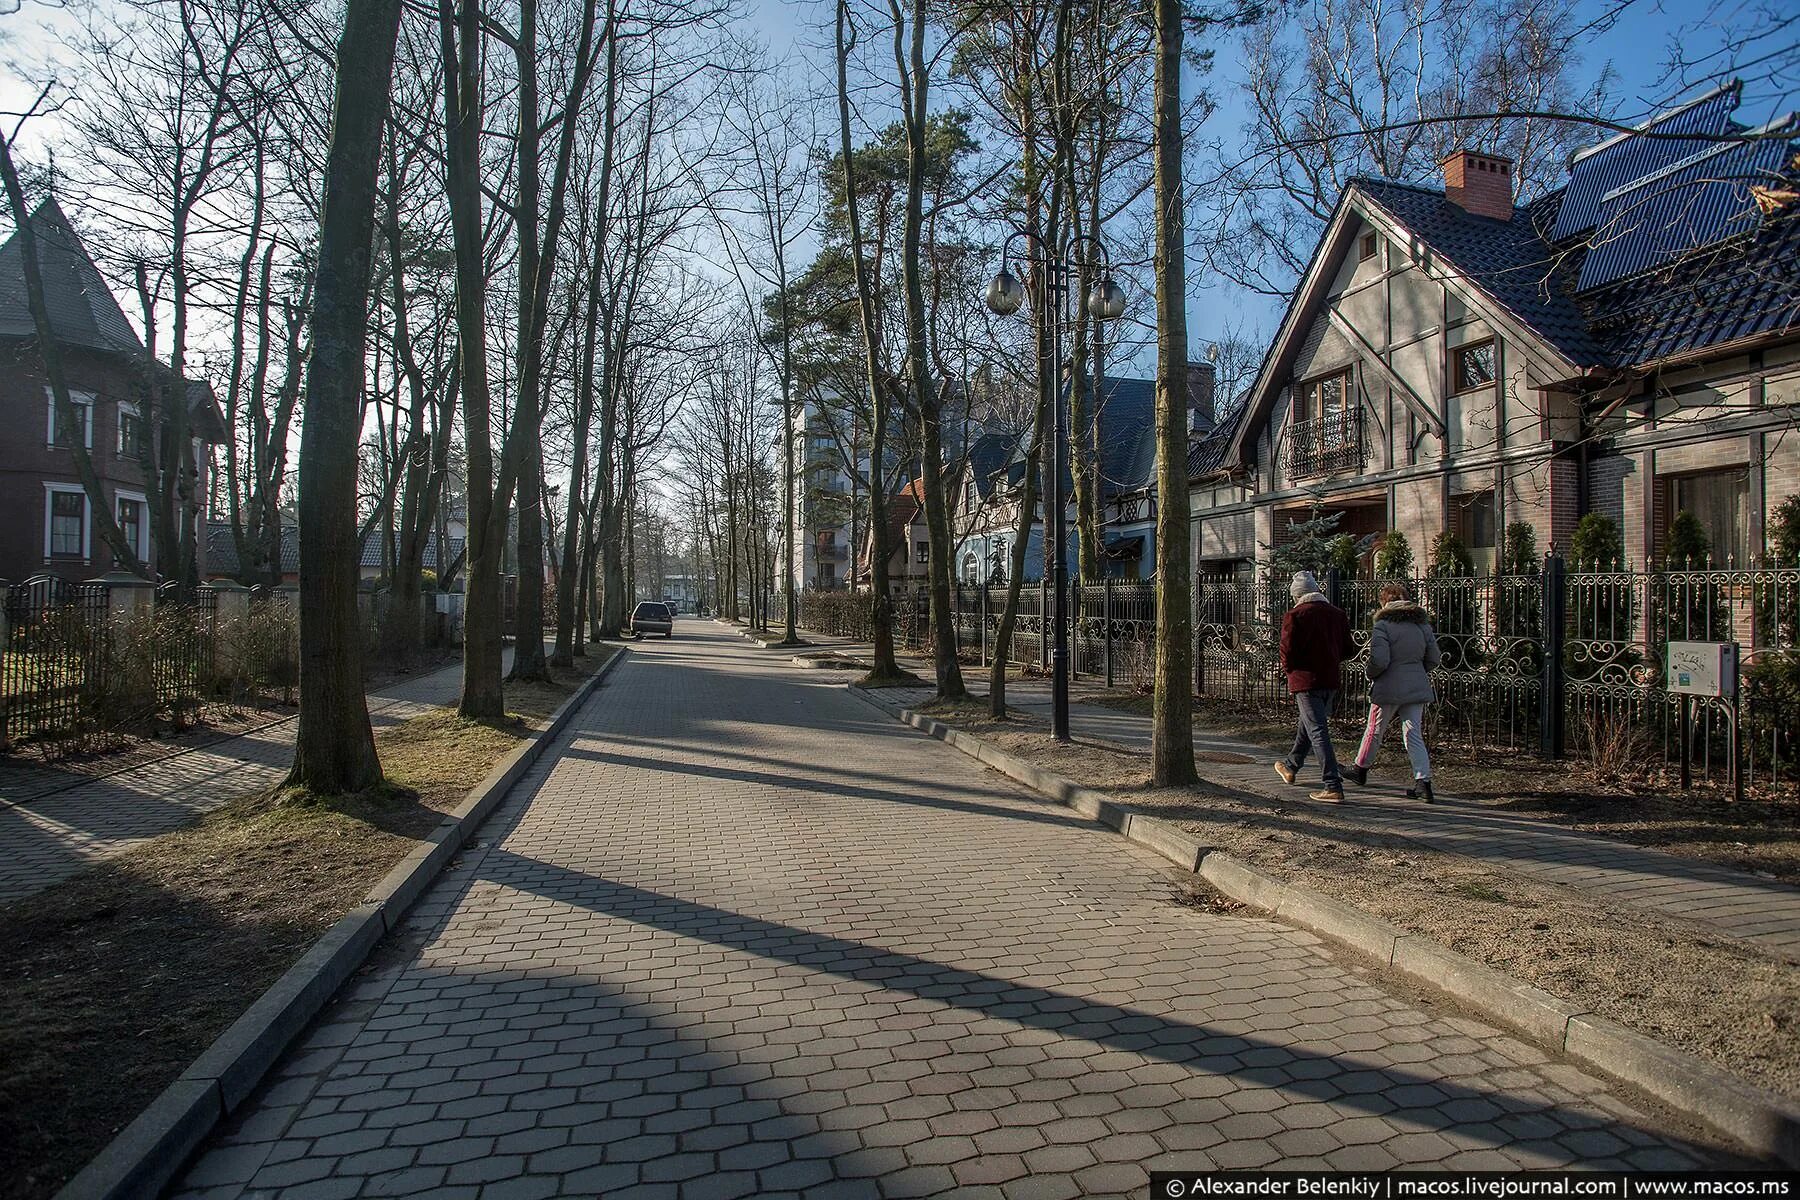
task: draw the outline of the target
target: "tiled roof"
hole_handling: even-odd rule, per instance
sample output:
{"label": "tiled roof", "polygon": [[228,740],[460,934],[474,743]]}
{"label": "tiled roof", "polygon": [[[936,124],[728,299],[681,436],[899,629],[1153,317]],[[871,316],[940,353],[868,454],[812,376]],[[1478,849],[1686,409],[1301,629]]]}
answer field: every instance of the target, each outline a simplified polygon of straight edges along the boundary
{"label": "tiled roof", "polygon": [[1107,377],[1102,378],[1102,398],[1099,407],[1098,454],[1103,493],[1128,492],[1149,486],[1154,479],[1156,458],[1155,433],[1155,382],[1150,380]]}
{"label": "tiled roof", "polygon": [[[35,235],[51,328],[63,343],[109,352],[141,356],[146,350],[94,265],[83,244],[54,199],[46,199],[30,217]],[[22,251],[17,231],[0,248],[0,338],[35,337],[36,329],[27,302]]]}
{"label": "tiled roof", "polygon": [[969,467],[980,495],[985,497],[991,491],[993,475],[1005,467],[1014,443],[1008,436],[1000,433],[988,432],[980,435],[971,446],[968,457]]}
{"label": "tiled roof", "polygon": [[1767,218],[1752,237],[1705,248],[1664,269],[1605,288],[1582,298],[1593,333],[1604,341],[1615,366],[1643,364],[1740,339],[1800,327],[1800,204],[1793,204]]}
{"label": "tiled roof", "polygon": [[1508,222],[1471,214],[1445,197],[1443,190],[1360,177],[1350,185],[1389,214],[1438,255],[1504,307],[1514,317],[1579,366],[1604,365],[1605,348],[1588,330],[1586,319],[1573,294],[1580,263],[1579,249],[1557,249],[1546,239],[1563,196],[1560,191],[1517,209]]}
{"label": "tiled roof", "polygon": [[1205,437],[1190,442],[1187,467],[1189,480],[1196,480],[1215,473],[1225,466],[1228,453],[1239,424],[1244,420],[1246,409],[1241,405],[1214,426]]}
{"label": "tiled roof", "polygon": [[[215,525],[207,529],[207,570],[210,575],[236,577],[240,572],[240,561],[230,527]],[[281,544],[281,573],[294,574],[299,568],[298,532],[296,526],[283,526]],[[381,568],[383,564],[383,540],[379,531],[372,531],[364,540],[359,566],[365,568]],[[430,571],[438,568],[436,538],[428,538],[425,545],[423,567]],[[461,555],[464,539],[459,537],[449,537],[448,548],[453,561]]]}
{"label": "tiled roof", "polygon": [[[241,571],[241,564],[231,529],[228,525],[210,525],[207,530],[206,569],[209,575],[223,577],[238,577]],[[280,557],[282,575],[297,573],[299,564],[297,530],[292,526],[283,526]]]}
{"label": "tiled roof", "polygon": [[[379,530],[371,530],[364,540],[360,565],[365,568],[380,568],[384,566],[383,538]],[[423,569],[436,571],[438,567],[436,537],[428,537],[425,544],[422,565]],[[464,539],[450,536],[447,540],[449,553],[453,562],[461,553]]]}
{"label": "tiled roof", "polygon": [[[1559,191],[1516,211],[1510,223],[1468,214],[1435,189],[1361,178],[1352,185],[1579,367],[1627,368],[1751,336],[1800,327],[1800,203],[1792,202],[1764,217],[1752,235],[1694,249],[1670,265],[1576,295],[1575,285],[1586,253],[1580,240],[1560,246],[1548,240],[1564,193]],[[1800,154],[1790,154],[1785,170],[1791,187]]]}

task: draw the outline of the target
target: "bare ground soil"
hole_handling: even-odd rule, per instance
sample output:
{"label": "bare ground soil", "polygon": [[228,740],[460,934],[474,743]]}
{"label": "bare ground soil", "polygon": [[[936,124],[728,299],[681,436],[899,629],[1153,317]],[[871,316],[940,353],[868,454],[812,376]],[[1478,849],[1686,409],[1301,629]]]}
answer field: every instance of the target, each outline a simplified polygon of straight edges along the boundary
{"label": "bare ground soil", "polygon": [[242,797],[182,830],[155,839],[23,901],[0,907],[0,1163],[6,1163],[6,1195],[33,1198],[50,1195],[172,1080],[376,881],[521,739],[614,651],[578,660],[579,675],[551,684],[508,686],[508,707],[516,716],[496,726],[470,722],[443,708],[375,734],[390,786],[362,795],[322,798],[276,790]]}
{"label": "bare ground soil", "polygon": [[999,724],[962,704],[941,706],[932,715],[1125,803],[1179,823],[1208,846],[1226,851],[1286,879],[1308,884],[1501,970],[1725,1067],[1771,1090],[1800,1097],[1800,970],[1717,937],[1696,925],[1601,901],[1587,892],[1528,879],[1463,856],[1432,850],[1390,834],[1358,827],[1353,808],[1224,797],[1202,788],[1151,790],[1146,756],[1088,738],[1059,747],[1041,723],[1021,716]]}

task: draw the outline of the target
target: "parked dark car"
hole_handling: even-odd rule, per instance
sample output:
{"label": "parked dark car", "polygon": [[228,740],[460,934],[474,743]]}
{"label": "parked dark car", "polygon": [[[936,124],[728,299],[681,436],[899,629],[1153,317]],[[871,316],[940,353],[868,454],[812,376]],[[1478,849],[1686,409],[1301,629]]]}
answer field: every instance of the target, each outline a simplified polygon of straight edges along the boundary
{"label": "parked dark car", "polygon": [[654,633],[660,633],[666,637],[672,637],[673,627],[673,616],[668,607],[660,602],[644,601],[636,605],[629,619],[629,625],[634,634],[641,637]]}

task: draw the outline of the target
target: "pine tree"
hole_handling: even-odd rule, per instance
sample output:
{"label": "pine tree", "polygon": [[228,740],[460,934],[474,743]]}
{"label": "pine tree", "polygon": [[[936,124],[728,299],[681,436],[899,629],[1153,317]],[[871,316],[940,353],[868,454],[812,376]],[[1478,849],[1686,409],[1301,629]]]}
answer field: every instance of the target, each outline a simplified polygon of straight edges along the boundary
{"label": "pine tree", "polygon": [[1343,543],[1350,540],[1348,535],[1339,533],[1337,529],[1343,513],[1326,513],[1321,502],[1314,500],[1308,518],[1289,522],[1287,540],[1278,546],[1268,547],[1270,564],[1277,582],[1283,583],[1295,573],[1302,570],[1311,571],[1322,579],[1327,570],[1342,563]]}
{"label": "pine tree", "polygon": [[1404,533],[1398,530],[1389,530],[1375,555],[1374,570],[1377,577],[1386,580],[1409,580],[1415,572],[1415,563],[1410,544]]}

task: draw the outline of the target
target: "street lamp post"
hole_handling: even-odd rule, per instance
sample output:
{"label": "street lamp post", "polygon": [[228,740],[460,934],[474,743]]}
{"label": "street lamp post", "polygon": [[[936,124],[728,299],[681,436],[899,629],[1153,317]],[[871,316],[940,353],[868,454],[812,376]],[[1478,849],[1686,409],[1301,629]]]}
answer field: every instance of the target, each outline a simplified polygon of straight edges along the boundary
{"label": "street lamp post", "polygon": [[[1049,325],[1053,371],[1053,443],[1046,502],[1050,514],[1046,551],[1050,556],[1052,599],[1050,619],[1052,628],[1052,730],[1055,741],[1070,742],[1067,598],[1067,520],[1063,483],[1068,451],[1067,408],[1061,385],[1063,373],[1062,329],[1070,276],[1079,270],[1077,265],[1053,256],[1046,247],[1032,261],[1042,280],[1044,316]],[[1095,236],[1083,234],[1077,238],[1093,247],[1101,265],[1101,277],[1087,298],[1088,311],[1097,321],[1118,318],[1125,310],[1125,294],[1112,279],[1106,248]],[[1007,253],[1012,237],[1003,248],[1001,269],[987,289],[986,302],[991,311],[1003,316],[1018,312],[1025,300],[1025,287],[1007,270]],[[1026,236],[1031,244],[1043,245],[1033,229],[1014,232],[1013,236]]]}

